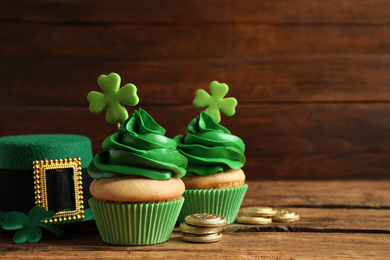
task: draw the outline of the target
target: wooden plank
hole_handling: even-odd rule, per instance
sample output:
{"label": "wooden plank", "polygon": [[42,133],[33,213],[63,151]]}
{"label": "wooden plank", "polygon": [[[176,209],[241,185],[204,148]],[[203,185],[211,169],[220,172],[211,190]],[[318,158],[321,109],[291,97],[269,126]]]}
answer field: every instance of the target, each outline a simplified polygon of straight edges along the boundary
{"label": "wooden plank", "polygon": [[371,55],[294,55],[253,59],[238,60],[230,59],[221,59],[201,61],[133,62],[100,62],[74,61],[70,62],[50,61],[32,62],[16,61],[8,63],[0,63],[0,74],[2,81],[0,91],[1,105],[86,105],[86,94],[92,90],[100,90],[96,82],[99,75],[108,74],[113,71],[120,74],[124,83],[133,82],[138,88],[141,104],[191,104],[196,89],[202,88],[208,91],[208,87],[212,79],[227,83],[230,87],[229,96],[235,96],[240,103],[253,102],[267,102],[372,101],[390,101],[390,76],[386,69],[390,66],[390,57],[386,55],[379,56]]}
{"label": "wooden plank", "polygon": [[[232,118],[223,117],[222,122],[233,134],[241,137],[245,141],[247,162],[244,169],[247,173],[248,179],[297,179],[384,178],[389,177],[389,155],[388,151],[389,143],[390,124],[388,114],[389,104],[361,104],[357,103],[341,104],[331,104],[244,104],[239,107],[236,115]],[[2,121],[0,136],[7,135],[39,133],[70,133],[86,135],[92,139],[94,152],[101,151],[100,144],[105,138],[116,130],[115,126],[105,123],[104,114],[96,115],[90,113],[86,105],[82,107],[18,107],[14,106],[1,107],[0,114]],[[184,132],[188,124],[202,110],[192,108],[190,104],[185,106],[143,106],[159,124],[166,128],[168,138]]]}
{"label": "wooden plank", "polygon": [[2,24],[0,37],[4,39],[0,49],[3,62],[13,61],[22,59],[31,60],[82,60],[109,61],[116,60],[147,61],[163,61],[199,59],[238,58],[257,57],[261,58],[273,55],[285,56],[292,53],[304,56],[308,53],[319,54],[343,54],[347,53],[366,54],[388,54],[390,49],[390,34],[388,26],[343,25],[338,26],[298,25],[264,25],[240,23],[236,24],[189,25],[185,24],[172,25],[162,24],[149,25],[139,24],[88,25],[30,24],[11,24]]}
{"label": "wooden plank", "polygon": [[387,0],[355,1],[353,5],[346,1],[332,0],[320,1],[298,0],[293,3],[287,0],[275,1],[267,1],[247,0],[239,2],[231,0],[217,0],[212,2],[205,0],[192,0],[179,4],[173,0],[166,1],[158,0],[146,1],[136,1],[114,0],[109,2],[83,1],[72,0],[62,1],[38,0],[29,1],[19,0],[2,0],[2,7],[0,15],[3,21],[30,22],[45,22],[49,23],[56,22],[79,23],[158,23],[204,23],[229,22],[297,24],[303,23],[326,24],[385,24],[390,22],[388,12],[390,5]]}
{"label": "wooden plank", "polygon": [[[244,205],[251,204],[251,196],[255,196],[258,201],[262,200],[264,196],[260,190],[270,193],[271,197],[278,194],[292,205],[298,206],[293,208],[301,215],[300,221],[289,223],[274,223],[270,225],[250,225],[233,224],[226,227],[221,242],[206,244],[193,244],[184,242],[179,239],[181,234],[176,227],[168,242],[156,245],[146,246],[115,246],[104,243],[101,239],[96,228],[92,227],[68,230],[66,238],[61,240],[56,239],[50,234],[45,233],[43,240],[36,244],[27,244],[17,245],[12,242],[13,232],[0,230],[1,240],[1,253],[2,259],[32,258],[49,259],[68,259],[79,258],[111,259],[129,257],[138,257],[157,258],[166,257],[175,258],[208,257],[221,258],[244,257],[251,258],[268,257],[312,259],[320,257],[349,259],[386,258],[390,252],[388,246],[390,242],[390,221],[388,217],[390,209],[350,208],[314,208],[309,203],[307,207],[300,207],[296,197],[316,194],[311,200],[325,201],[335,199],[335,205],[346,205],[354,201],[370,201],[364,205],[374,205],[376,201],[388,200],[390,180],[382,181],[262,181],[250,182],[250,188],[244,201]],[[320,202],[315,205],[320,206]]]}
{"label": "wooden plank", "polygon": [[261,206],[284,207],[303,207],[316,209],[327,208],[331,211],[334,209],[390,209],[390,180],[374,181],[370,180],[326,181],[307,181],[303,180],[297,181],[275,181],[259,180],[257,181],[247,181],[249,187],[244,199],[242,206]]}
{"label": "wooden plank", "polygon": [[50,240],[42,241],[36,244],[28,244],[16,245],[8,241],[2,242],[2,259],[13,259],[17,258],[30,259],[54,259],[87,258],[92,259],[141,258],[183,258],[202,257],[223,259],[224,258],[241,258],[245,257],[251,259],[265,257],[311,259],[321,257],[352,259],[372,258],[376,257],[385,259],[388,255],[389,251],[388,245],[390,241],[388,234],[364,234],[302,233],[276,233],[245,232],[233,234],[224,234],[220,242],[208,244],[196,244],[183,242],[180,238],[180,233],[174,233],[169,241],[162,244],[147,246],[114,246],[103,243],[95,233],[83,234],[78,233],[68,236],[67,240]]}

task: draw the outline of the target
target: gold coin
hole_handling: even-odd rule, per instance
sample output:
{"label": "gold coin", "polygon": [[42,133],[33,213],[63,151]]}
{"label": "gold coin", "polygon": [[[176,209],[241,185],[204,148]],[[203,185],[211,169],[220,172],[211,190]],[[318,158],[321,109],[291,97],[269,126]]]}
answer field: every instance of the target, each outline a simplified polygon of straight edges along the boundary
{"label": "gold coin", "polygon": [[299,214],[293,211],[285,209],[281,209],[283,210],[278,210],[278,211],[277,215],[273,217],[273,220],[279,222],[290,222],[299,220],[300,218]]}
{"label": "gold coin", "polygon": [[211,227],[215,227],[222,226],[226,225],[226,219],[225,217],[214,214],[208,213],[197,213],[195,214],[189,215],[185,217],[185,223],[194,226]]}
{"label": "gold coin", "polygon": [[263,225],[272,223],[272,218],[257,217],[253,217],[240,215],[238,217],[237,215],[236,221],[237,223],[246,224]]}
{"label": "gold coin", "polygon": [[255,217],[272,217],[276,215],[277,214],[277,210],[273,208],[269,207],[263,207],[257,206],[259,207],[247,207],[242,209],[241,214],[241,215]]}
{"label": "gold coin", "polygon": [[179,227],[179,230],[184,233],[196,234],[198,235],[211,234],[218,233],[222,231],[222,227],[204,227],[192,226],[185,223],[181,223]]}
{"label": "gold coin", "polygon": [[211,234],[203,235],[199,235],[184,233],[183,235],[182,233],[181,239],[187,242],[200,243],[208,243],[220,241],[222,237],[222,234],[220,233]]}

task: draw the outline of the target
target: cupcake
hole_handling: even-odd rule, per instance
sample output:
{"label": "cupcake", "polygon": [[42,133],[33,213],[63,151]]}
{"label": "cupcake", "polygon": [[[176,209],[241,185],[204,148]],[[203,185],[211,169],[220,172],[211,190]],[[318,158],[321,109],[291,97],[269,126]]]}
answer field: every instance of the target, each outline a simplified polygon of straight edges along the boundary
{"label": "cupcake", "polygon": [[89,201],[99,231],[103,241],[111,244],[124,245],[147,245],[165,242],[169,239],[174,227],[184,200],[182,196],[185,189],[184,184],[180,178],[185,175],[185,168],[188,160],[176,150],[176,142],[164,136],[166,130],[158,125],[146,111],[140,109],[120,125],[119,132],[112,135],[105,139],[102,145],[104,151],[96,154],[88,168],[88,172],[94,180],[91,184],[90,191],[93,197]]}
{"label": "cupcake", "polygon": [[[187,215],[198,213],[211,213],[223,216],[227,219],[227,225],[234,222],[248,187],[245,183],[245,174],[241,168],[244,166],[246,159],[244,155],[245,145],[242,139],[234,135],[226,128],[216,122],[216,120],[220,120],[219,112],[214,118],[209,114],[215,114],[213,110],[207,110],[202,112],[198,117],[192,120],[188,126],[184,135],[179,135],[174,138],[178,145],[178,150],[188,159],[187,174],[182,179],[185,184],[186,189],[183,195],[185,201],[178,220],[181,223]],[[227,93],[227,85],[216,82],[211,82],[210,87],[210,93]],[[208,97],[202,92],[197,92],[197,96],[194,102],[195,106],[200,97]],[[212,104],[208,104],[212,107],[219,107]],[[237,102],[230,102],[235,106]],[[222,97],[219,101],[221,104]],[[203,104],[206,102],[199,102]]]}
{"label": "cupcake", "polygon": [[140,109],[120,125],[119,132],[107,137],[102,145],[104,151],[96,154],[88,168],[89,175],[95,180],[91,183],[90,190],[93,197],[89,201],[101,236],[104,241],[111,244],[126,245],[147,245],[165,242],[169,239],[184,201],[183,195],[185,188],[184,184],[180,178],[185,175],[185,168],[188,160],[176,150],[176,142],[164,136],[166,130],[158,125],[146,111]]}

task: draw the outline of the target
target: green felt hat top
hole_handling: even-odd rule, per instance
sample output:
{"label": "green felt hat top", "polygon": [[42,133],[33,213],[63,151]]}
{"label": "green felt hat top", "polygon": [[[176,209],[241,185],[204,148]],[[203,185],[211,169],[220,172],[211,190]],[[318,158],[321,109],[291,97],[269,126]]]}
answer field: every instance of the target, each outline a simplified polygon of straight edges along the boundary
{"label": "green felt hat top", "polygon": [[33,168],[33,161],[46,159],[50,160],[81,157],[82,167],[87,168],[92,158],[91,140],[85,136],[68,134],[35,134],[33,135],[28,135],[6,136],[0,138],[0,169],[8,169],[29,170]]}

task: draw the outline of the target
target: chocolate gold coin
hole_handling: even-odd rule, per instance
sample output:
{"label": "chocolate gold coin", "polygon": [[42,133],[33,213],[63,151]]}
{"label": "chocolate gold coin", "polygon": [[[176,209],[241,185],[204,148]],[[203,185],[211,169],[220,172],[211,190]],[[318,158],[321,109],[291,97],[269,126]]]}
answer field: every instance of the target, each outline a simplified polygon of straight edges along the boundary
{"label": "chocolate gold coin", "polygon": [[278,211],[276,209],[269,207],[261,206],[258,206],[254,207],[246,207],[242,209],[241,214],[241,215],[255,217],[272,217],[276,215]]}
{"label": "chocolate gold coin", "polygon": [[282,222],[290,222],[299,220],[300,218],[299,214],[293,211],[285,209],[281,209],[283,210],[278,210],[278,211],[277,215],[273,217],[273,221]]}
{"label": "chocolate gold coin", "polygon": [[181,223],[179,227],[179,230],[184,233],[187,233],[201,235],[218,233],[222,231],[222,227],[204,227],[192,226],[185,223]]}
{"label": "chocolate gold coin", "polygon": [[237,215],[236,222],[238,223],[245,224],[262,225],[268,224],[272,223],[272,218],[257,217],[253,217],[240,215],[238,217]]}
{"label": "chocolate gold coin", "polygon": [[210,243],[220,241],[222,237],[222,234],[220,233],[211,234],[203,235],[199,235],[184,233],[183,235],[182,233],[181,239],[187,242],[200,243]]}
{"label": "chocolate gold coin", "polygon": [[214,214],[206,213],[197,213],[195,214],[189,215],[185,217],[185,223],[186,223],[193,226],[210,227],[218,227],[226,225],[226,219],[225,217]]}

